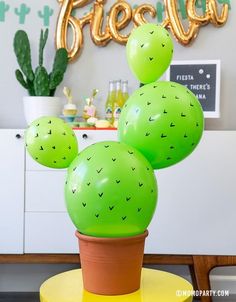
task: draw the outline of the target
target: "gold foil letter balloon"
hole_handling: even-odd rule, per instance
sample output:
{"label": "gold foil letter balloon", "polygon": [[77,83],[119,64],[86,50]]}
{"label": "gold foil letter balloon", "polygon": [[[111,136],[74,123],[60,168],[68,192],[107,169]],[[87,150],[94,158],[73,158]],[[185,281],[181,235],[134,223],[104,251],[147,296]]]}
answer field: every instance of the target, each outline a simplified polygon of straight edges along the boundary
{"label": "gold foil letter balloon", "polygon": [[[129,34],[121,34],[120,30],[124,29],[130,22],[134,22],[134,28],[148,22],[145,18],[145,14],[149,14],[155,23],[156,11],[154,6],[150,4],[142,4],[133,10],[128,2],[123,0],[117,0],[111,7],[106,18],[105,16],[104,5],[107,0],[98,0],[94,1],[88,0],[58,0],[60,7],[60,12],[58,18],[56,36],[56,44],[57,48],[65,47],[68,51],[70,60],[77,58],[83,46],[83,28],[86,24],[90,24],[90,32],[92,41],[99,46],[106,46],[112,40],[120,44],[126,44]],[[185,47],[195,40],[201,27],[211,22],[216,27],[224,25],[227,21],[229,10],[229,4],[226,3],[221,6],[221,12],[218,6],[217,0],[206,0],[206,12],[201,17],[196,11],[196,0],[186,0],[186,14],[189,21],[189,25],[186,31],[184,27],[179,13],[178,0],[164,0],[165,4],[165,13],[166,17],[161,26],[170,29],[177,41]],[[93,9],[81,18],[72,16],[72,11],[83,7],[91,2],[93,2]],[[72,33],[72,42],[69,47],[67,38],[69,26]],[[105,21],[104,28],[102,27]]]}
{"label": "gold foil letter balloon", "polygon": [[[93,12],[91,12],[84,16],[83,18],[79,19],[76,18],[71,15],[73,10],[74,9],[79,8],[89,3],[89,0],[58,0],[61,6],[59,15],[58,17],[56,33],[56,48],[66,48],[68,52],[69,59],[72,60],[79,56],[80,51],[83,46],[83,35],[82,30],[85,25],[90,22],[91,18],[92,18]],[[69,25],[71,28],[73,41],[71,47],[68,47],[67,38]]]}
{"label": "gold foil letter balloon", "polygon": [[222,11],[220,15],[218,13],[218,6],[215,0],[206,0],[206,10],[205,15],[201,16],[197,15],[196,10],[196,0],[186,0],[187,16],[189,19],[189,26],[187,31],[185,31],[184,27],[180,19],[178,12],[178,4],[176,0],[165,0],[165,7],[166,11],[167,19],[166,25],[172,32],[177,41],[183,45],[186,46],[193,42],[196,38],[199,32],[200,28],[210,22],[214,25],[218,27],[224,25],[227,21],[229,10],[229,4],[223,4]]}
{"label": "gold foil letter balloon", "polygon": [[[120,44],[126,44],[126,43],[128,39],[129,35],[123,35],[119,33],[119,29],[120,30],[124,28],[129,24],[132,19],[132,10],[130,6],[127,2],[123,1],[117,1],[112,7],[110,11],[109,22],[109,26],[110,30],[113,40],[114,40]],[[122,14],[122,19],[119,21],[118,17],[121,12]]]}

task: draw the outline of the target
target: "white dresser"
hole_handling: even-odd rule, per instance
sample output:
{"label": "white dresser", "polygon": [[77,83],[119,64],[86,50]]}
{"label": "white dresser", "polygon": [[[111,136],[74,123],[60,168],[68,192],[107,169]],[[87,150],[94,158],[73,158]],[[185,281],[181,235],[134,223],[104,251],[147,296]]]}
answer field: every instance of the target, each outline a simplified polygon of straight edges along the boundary
{"label": "white dresser", "polygon": [[[236,255],[236,239],[233,235],[236,225],[236,131],[206,131],[200,145],[187,159],[176,165],[156,172],[159,190],[158,206],[149,229],[150,233],[146,242],[145,253],[155,254],[200,255]],[[0,192],[0,254],[45,253],[78,253],[77,240],[74,235],[75,229],[70,220],[65,208],[64,199],[64,192],[65,170],[55,170],[46,168],[36,163],[25,153],[22,130],[0,130],[1,147],[0,151],[1,161],[0,177],[1,181]],[[75,130],[79,142],[80,150],[97,141],[112,140],[117,140],[117,131],[111,130]]]}

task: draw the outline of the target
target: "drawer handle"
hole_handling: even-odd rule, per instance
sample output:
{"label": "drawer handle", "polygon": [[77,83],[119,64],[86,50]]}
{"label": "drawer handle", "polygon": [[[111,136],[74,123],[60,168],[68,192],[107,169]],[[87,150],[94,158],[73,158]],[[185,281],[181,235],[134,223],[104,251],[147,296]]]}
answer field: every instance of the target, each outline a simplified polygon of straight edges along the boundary
{"label": "drawer handle", "polygon": [[87,139],[88,137],[88,135],[87,134],[83,134],[82,137],[83,139]]}
{"label": "drawer handle", "polygon": [[15,134],[17,135],[15,136],[17,139],[21,139],[23,137],[19,134]]}

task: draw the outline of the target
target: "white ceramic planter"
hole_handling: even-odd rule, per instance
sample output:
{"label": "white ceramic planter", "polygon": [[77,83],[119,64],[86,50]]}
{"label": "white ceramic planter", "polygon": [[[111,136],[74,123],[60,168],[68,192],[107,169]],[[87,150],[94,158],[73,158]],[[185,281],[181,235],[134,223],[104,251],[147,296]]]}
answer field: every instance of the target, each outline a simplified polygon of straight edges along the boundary
{"label": "white ceramic planter", "polygon": [[54,116],[58,117],[62,112],[62,103],[60,98],[58,97],[49,97],[31,96],[27,96],[23,98],[24,108],[24,113],[26,121],[28,125],[30,124],[36,119],[43,116]]}

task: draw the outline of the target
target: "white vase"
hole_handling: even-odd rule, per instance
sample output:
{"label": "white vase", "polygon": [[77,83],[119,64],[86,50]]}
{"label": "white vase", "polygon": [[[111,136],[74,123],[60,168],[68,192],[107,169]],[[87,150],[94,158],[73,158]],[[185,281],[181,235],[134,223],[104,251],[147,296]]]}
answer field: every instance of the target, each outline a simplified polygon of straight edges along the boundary
{"label": "white vase", "polygon": [[61,113],[62,115],[62,103],[60,98],[58,97],[51,97],[31,96],[27,96],[23,98],[24,108],[24,113],[26,121],[28,125],[30,124],[36,119],[43,116],[53,116],[58,117]]}

